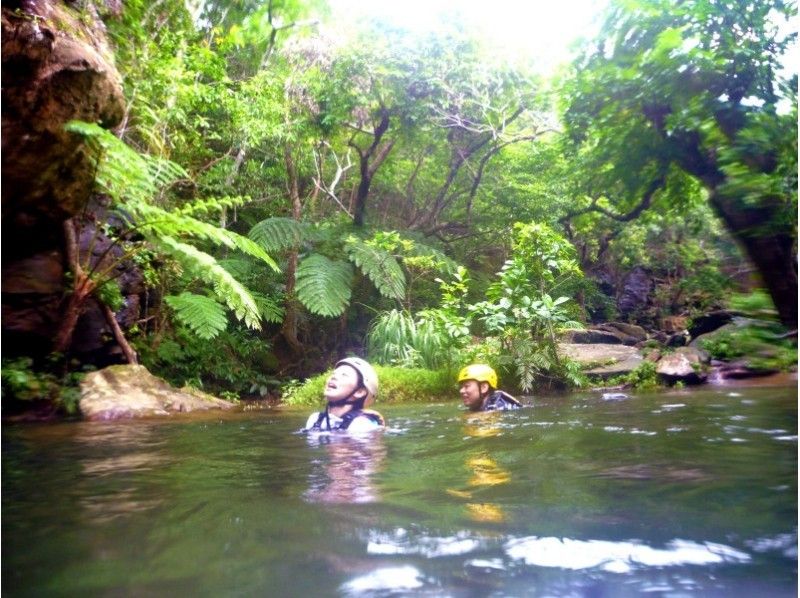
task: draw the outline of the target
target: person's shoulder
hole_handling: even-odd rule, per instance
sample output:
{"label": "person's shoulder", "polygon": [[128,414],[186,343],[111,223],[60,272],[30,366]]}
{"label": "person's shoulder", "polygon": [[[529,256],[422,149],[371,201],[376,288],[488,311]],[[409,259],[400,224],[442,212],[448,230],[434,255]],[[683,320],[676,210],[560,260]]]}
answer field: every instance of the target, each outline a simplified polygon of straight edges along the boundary
{"label": "person's shoulder", "polygon": [[370,431],[385,427],[385,421],[382,415],[376,411],[372,410],[362,410],[353,420],[348,427],[348,431],[358,432],[361,431]]}
{"label": "person's shoulder", "polygon": [[313,428],[319,418],[321,412],[313,412],[308,418],[305,426],[304,427],[305,430],[309,430],[309,429]]}

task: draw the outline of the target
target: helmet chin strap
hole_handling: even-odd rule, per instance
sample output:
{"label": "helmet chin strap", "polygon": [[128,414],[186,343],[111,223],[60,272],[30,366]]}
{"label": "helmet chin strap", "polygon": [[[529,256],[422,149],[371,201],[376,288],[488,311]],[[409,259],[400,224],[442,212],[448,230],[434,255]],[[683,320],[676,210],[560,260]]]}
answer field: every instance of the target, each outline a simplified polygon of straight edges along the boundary
{"label": "helmet chin strap", "polygon": [[329,401],[326,407],[326,411],[331,407],[340,407],[349,404],[353,405],[356,410],[362,408],[366,399],[366,396],[359,399],[355,401],[350,401],[361,388],[358,388],[349,395],[341,399],[334,401]]}

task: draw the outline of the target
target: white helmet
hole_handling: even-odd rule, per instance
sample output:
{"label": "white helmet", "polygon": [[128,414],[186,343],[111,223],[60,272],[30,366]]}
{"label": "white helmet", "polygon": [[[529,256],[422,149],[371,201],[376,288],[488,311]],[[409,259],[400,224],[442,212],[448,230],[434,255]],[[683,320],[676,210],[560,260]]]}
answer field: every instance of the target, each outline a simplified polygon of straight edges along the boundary
{"label": "white helmet", "polygon": [[349,357],[336,362],[335,367],[342,365],[348,365],[352,367],[360,374],[364,388],[366,388],[368,394],[364,402],[365,407],[375,401],[378,391],[378,377],[376,372],[372,366],[366,361],[357,357]]}

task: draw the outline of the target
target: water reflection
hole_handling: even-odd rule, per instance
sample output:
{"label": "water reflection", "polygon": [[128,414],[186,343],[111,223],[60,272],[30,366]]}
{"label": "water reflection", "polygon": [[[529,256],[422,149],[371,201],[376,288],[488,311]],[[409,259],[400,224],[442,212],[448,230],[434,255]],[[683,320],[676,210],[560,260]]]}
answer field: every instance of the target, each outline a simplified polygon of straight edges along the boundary
{"label": "water reflection", "polygon": [[104,524],[114,519],[154,508],[163,502],[162,498],[145,497],[140,495],[138,481],[140,477],[165,466],[170,459],[161,447],[163,440],[157,440],[152,427],[132,424],[127,422],[121,425],[115,424],[93,423],[78,427],[74,440],[79,447],[80,463],[82,474],[79,479],[77,491],[80,496],[80,504],[91,522],[97,524]]}
{"label": "water reflection", "polygon": [[379,500],[380,496],[373,479],[375,474],[383,469],[387,453],[383,433],[372,433],[364,436],[347,434],[309,433],[306,437],[309,445],[319,448],[323,455],[314,461],[315,469],[311,473],[308,490],[303,495],[307,501],[334,504],[371,503]]}
{"label": "water reflection", "polygon": [[[509,483],[511,476],[509,472],[498,465],[486,448],[467,453],[465,464],[471,475],[467,481],[467,487],[463,489],[452,488],[446,489],[449,495],[468,500],[465,507],[469,518],[474,521],[488,523],[501,523],[507,520],[506,513],[500,505],[492,502],[480,502],[473,500],[475,496],[482,489]],[[490,438],[502,435],[502,412],[485,412],[469,416],[466,420],[464,430],[467,438]]]}

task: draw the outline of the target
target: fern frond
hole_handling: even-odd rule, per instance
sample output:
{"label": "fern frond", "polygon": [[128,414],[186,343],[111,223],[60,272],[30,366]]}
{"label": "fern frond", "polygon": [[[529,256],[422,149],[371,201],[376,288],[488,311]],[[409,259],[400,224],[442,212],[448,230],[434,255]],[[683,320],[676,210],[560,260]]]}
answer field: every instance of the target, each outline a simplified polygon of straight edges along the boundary
{"label": "fern frond", "polygon": [[350,301],[353,270],[349,263],[341,261],[333,261],[320,254],[313,254],[299,262],[296,277],[296,290],[298,299],[312,313],[328,317],[335,317],[343,313]]}
{"label": "fern frond", "polygon": [[218,260],[218,263],[233,276],[238,280],[243,280],[247,279],[254,274],[254,266],[255,262],[245,258],[229,258]]}
{"label": "fern frond", "polygon": [[130,213],[132,224],[156,245],[161,236],[179,237],[191,237],[235,249],[260,260],[267,264],[273,271],[278,272],[279,268],[275,261],[257,244],[251,240],[237,233],[197,219],[192,217],[164,210],[158,207],[142,203],[130,207],[126,206]]}
{"label": "fern frond", "polygon": [[283,321],[285,309],[278,302],[275,298],[256,292],[251,291],[251,294],[255,301],[262,317],[267,321],[273,323],[279,323]]}
{"label": "fern frond", "polygon": [[386,297],[402,301],[405,295],[405,274],[395,258],[388,252],[378,247],[368,245],[361,240],[354,236],[350,236],[346,243],[346,250],[351,261],[370,279],[381,294]]}
{"label": "fern frond", "polygon": [[201,339],[208,340],[213,339],[227,327],[227,319],[224,306],[212,298],[183,291],[180,295],[165,296],[166,303],[173,309],[176,319],[184,324]]}
{"label": "fern frond", "polygon": [[248,237],[266,251],[275,252],[299,246],[303,242],[309,239],[310,233],[308,225],[290,218],[282,217],[273,217],[260,221],[251,228]]}
{"label": "fern frond", "polygon": [[227,196],[219,198],[210,198],[197,200],[182,206],[174,212],[183,216],[192,216],[202,214],[218,213],[226,209],[231,209],[243,206],[251,199],[245,196]]}
{"label": "fern frond", "polygon": [[85,137],[89,146],[97,151],[99,166],[96,177],[97,184],[119,204],[124,197],[126,204],[137,202],[147,202],[158,195],[159,190],[182,178],[188,178],[186,171],[176,163],[138,153],[116,137],[109,131],[96,124],[79,121],[71,121],[64,126],[67,131],[79,134]]}
{"label": "fern frond", "polygon": [[210,255],[199,250],[192,246],[169,237],[163,237],[160,242],[163,248],[186,267],[202,277],[205,282],[210,282],[217,297],[231,309],[239,320],[243,320],[248,327],[255,329],[260,329],[260,316],[258,308],[250,292],[234,278]]}

